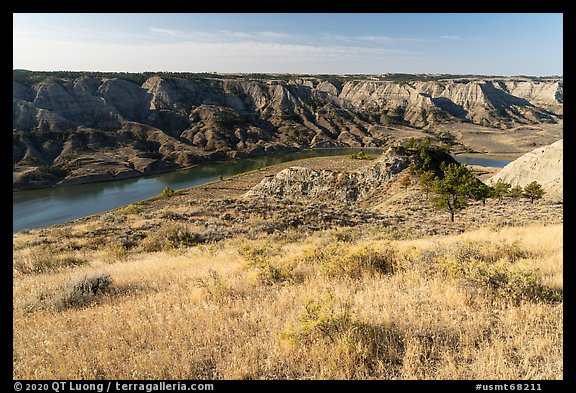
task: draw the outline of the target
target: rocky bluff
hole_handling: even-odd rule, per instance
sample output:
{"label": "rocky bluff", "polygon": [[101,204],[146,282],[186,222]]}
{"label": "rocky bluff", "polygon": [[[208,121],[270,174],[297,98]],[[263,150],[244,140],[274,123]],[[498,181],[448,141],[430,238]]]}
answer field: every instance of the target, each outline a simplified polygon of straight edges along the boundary
{"label": "rocky bluff", "polygon": [[451,122],[467,122],[491,127],[506,128],[519,124],[554,123],[563,118],[563,79],[487,78],[417,80],[401,82],[369,77],[363,79],[333,76],[329,77],[257,78],[249,75],[234,78],[208,76],[196,78],[149,76],[140,84],[125,79],[85,75],[77,77],[55,77],[37,78],[27,82],[16,78],[13,82],[13,186],[19,189],[85,182],[132,176],[173,169],[205,161],[287,151],[311,147],[373,147],[386,145],[390,138],[390,130],[396,127],[430,130],[436,125]]}

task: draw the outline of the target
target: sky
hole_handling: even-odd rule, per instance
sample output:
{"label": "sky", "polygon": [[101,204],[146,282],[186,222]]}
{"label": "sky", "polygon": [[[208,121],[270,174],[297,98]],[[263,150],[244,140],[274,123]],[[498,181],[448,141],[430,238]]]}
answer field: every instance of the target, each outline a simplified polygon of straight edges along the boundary
{"label": "sky", "polygon": [[563,74],[563,14],[559,13],[406,13],[219,13],[173,14],[161,13],[131,14],[15,13],[13,17],[13,68],[43,71],[94,71],[127,72],[161,71],[184,72],[348,74],[425,73],[546,76]]}

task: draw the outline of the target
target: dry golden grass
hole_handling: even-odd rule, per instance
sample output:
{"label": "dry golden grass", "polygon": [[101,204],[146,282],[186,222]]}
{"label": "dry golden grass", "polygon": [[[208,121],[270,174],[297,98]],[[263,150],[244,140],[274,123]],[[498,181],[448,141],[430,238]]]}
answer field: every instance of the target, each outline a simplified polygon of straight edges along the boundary
{"label": "dry golden grass", "polygon": [[[563,379],[562,225],[532,226],[474,230],[457,236],[431,237],[414,240],[390,240],[371,228],[348,233],[342,230],[322,231],[309,236],[272,236],[258,240],[230,239],[216,243],[174,248],[155,252],[134,252],[112,264],[101,249],[83,253],[87,265],[65,266],[40,272],[14,271],[14,354],[14,379],[447,379]],[[109,289],[92,295],[82,306],[54,307],[53,299],[81,278],[108,273],[113,280]],[[388,269],[380,261],[393,255],[395,269]],[[336,253],[321,253],[336,245],[341,249]],[[509,290],[511,285],[521,285],[517,291]],[[19,259],[30,250],[19,250]]]}

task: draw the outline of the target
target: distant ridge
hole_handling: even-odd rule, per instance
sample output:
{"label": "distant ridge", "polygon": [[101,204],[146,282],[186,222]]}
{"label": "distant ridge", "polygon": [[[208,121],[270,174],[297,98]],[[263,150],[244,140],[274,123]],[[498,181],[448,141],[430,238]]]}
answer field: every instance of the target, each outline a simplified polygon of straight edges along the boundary
{"label": "distant ridge", "polygon": [[458,77],[402,74],[371,76],[234,74],[225,76],[213,73],[159,73],[35,72],[14,70],[13,75],[13,183],[15,189],[33,188],[134,176],[184,167],[201,162],[321,147],[386,147],[399,129],[420,130],[443,138],[437,127],[448,124],[465,123],[500,129],[521,125],[562,122],[563,116],[563,80],[521,77],[503,78]]}

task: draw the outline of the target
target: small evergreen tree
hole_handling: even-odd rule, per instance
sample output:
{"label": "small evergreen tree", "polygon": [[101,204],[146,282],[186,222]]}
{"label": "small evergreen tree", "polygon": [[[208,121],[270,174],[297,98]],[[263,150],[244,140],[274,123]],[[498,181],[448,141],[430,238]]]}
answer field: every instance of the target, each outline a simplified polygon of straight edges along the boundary
{"label": "small evergreen tree", "polygon": [[163,190],[160,195],[163,197],[171,197],[175,192],[171,187],[167,186],[163,189]]}
{"label": "small evergreen tree", "polygon": [[446,164],[442,162],[439,166],[443,173],[443,178],[435,181],[432,189],[434,193],[431,198],[431,201],[436,208],[448,210],[450,213],[451,222],[454,222],[454,214],[464,209],[467,205],[468,198],[477,186],[478,182],[472,173],[465,165],[459,164]]}
{"label": "small evergreen tree", "polygon": [[520,198],[523,194],[523,190],[521,186],[517,184],[508,191],[507,196],[514,198]]}
{"label": "small evergreen tree", "polygon": [[477,186],[472,189],[471,193],[475,200],[481,200],[485,206],[486,203],[486,199],[492,197],[495,193],[493,188],[483,183],[479,183]]}
{"label": "small evergreen tree", "polygon": [[494,194],[501,200],[503,196],[507,195],[511,187],[511,185],[503,180],[504,179],[498,179],[496,183],[493,186]]}
{"label": "small evergreen tree", "polygon": [[524,189],[523,196],[531,199],[531,203],[533,203],[535,199],[540,199],[545,193],[545,192],[540,184],[535,181],[533,181],[525,186]]}

